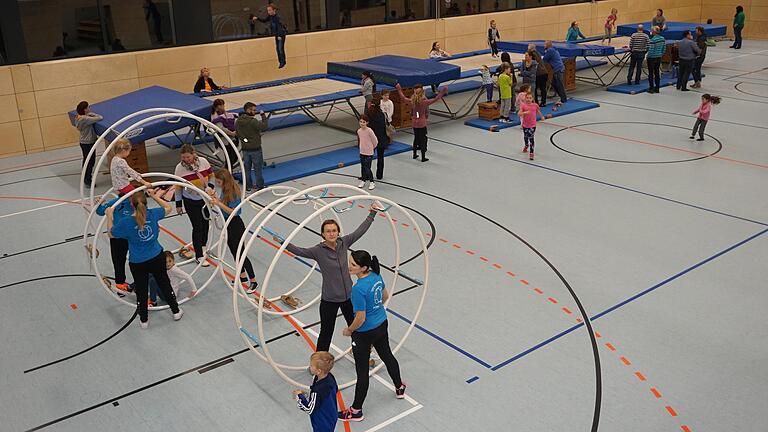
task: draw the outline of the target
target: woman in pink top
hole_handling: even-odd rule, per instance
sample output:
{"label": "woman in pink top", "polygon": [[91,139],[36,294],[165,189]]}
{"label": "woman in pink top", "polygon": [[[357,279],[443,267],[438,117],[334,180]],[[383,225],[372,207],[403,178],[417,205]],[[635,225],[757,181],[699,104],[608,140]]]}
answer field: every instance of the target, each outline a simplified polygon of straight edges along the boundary
{"label": "woman in pink top", "polygon": [[529,153],[529,160],[534,160],[534,136],[536,128],[537,114],[542,116],[541,117],[542,122],[545,117],[541,112],[538,104],[533,101],[533,96],[528,92],[526,100],[519,109],[518,114],[521,120],[521,124],[524,136],[524,144],[523,153]]}
{"label": "woman in pink top", "polygon": [[417,151],[421,151],[421,161],[425,162],[429,160],[426,156],[427,146],[427,127],[429,106],[441,99],[447,94],[447,87],[442,87],[434,98],[430,99],[425,98],[423,87],[420,85],[414,86],[414,94],[410,99],[403,94],[400,84],[396,83],[396,88],[402,101],[412,104],[412,125],[414,133],[413,150],[413,159],[417,159]]}
{"label": "woman in pink top", "polygon": [[373,191],[375,184],[371,167],[373,158],[374,150],[378,144],[378,140],[372,128],[368,127],[369,118],[366,114],[360,116],[359,123],[360,128],[357,130],[359,151],[361,164],[361,181],[357,187],[364,188],[367,183],[370,182],[368,189]]}
{"label": "woman in pink top", "polygon": [[720,97],[707,94],[703,94],[701,100],[701,105],[692,113],[698,115],[691,134],[690,139],[694,139],[698,130],[699,136],[695,141],[704,141],[704,134],[705,128],[710,116],[711,107],[720,103]]}

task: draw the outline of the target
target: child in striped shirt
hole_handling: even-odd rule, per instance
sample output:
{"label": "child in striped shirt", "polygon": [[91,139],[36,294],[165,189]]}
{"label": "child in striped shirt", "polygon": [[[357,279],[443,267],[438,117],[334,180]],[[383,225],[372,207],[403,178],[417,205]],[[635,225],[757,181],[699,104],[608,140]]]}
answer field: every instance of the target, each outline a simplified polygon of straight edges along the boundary
{"label": "child in striped shirt", "polygon": [[378,144],[378,140],[373,130],[368,127],[369,119],[367,115],[361,115],[359,122],[360,127],[357,132],[358,138],[358,143],[361,165],[361,181],[357,187],[364,188],[370,182],[368,186],[368,190],[374,190],[375,184],[371,168],[374,151]]}

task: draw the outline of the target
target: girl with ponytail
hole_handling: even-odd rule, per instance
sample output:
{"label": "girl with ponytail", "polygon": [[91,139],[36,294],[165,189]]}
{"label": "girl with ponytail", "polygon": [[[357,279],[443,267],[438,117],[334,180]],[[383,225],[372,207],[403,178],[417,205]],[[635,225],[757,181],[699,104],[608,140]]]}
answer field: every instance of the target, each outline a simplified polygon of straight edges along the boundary
{"label": "girl with ponytail", "polygon": [[172,209],[169,203],[162,199],[163,190],[147,189],[151,197],[161,208],[147,209],[147,197],[143,192],[135,193],[129,198],[133,212],[130,216],[122,217],[115,223],[114,210],[111,206],[106,209],[107,223],[107,231],[111,238],[117,238],[126,240],[128,244],[129,260],[129,266],[134,279],[134,290],[136,295],[141,328],[145,330],[148,326],[148,290],[149,274],[153,276],[158,285],[162,297],[166,299],[176,321],[181,319],[183,312],[179,307],[167,273],[166,262],[162,247],[158,241],[159,229],[158,221],[171,214]]}
{"label": "girl with ponytail", "polygon": [[357,379],[354,400],[350,408],[339,413],[339,418],[343,421],[360,421],[364,419],[362,407],[368,392],[369,382],[368,361],[370,357],[371,347],[375,348],[385,365],[394,385],[397,399],[404,398],[406,386],[401,378],[399,364],[392,352],[389,341],[387,314],[384,306],[390,295],[380,274],[380,266],[376,256],[372,256],[366,251],[358,250],[351,253],[349,264],[349,272],[357,277],[357,281],[353,287],[351,298],[355,315],[353,322],[342,332],[346,336],[351,336],[353,354],[355,362]]}

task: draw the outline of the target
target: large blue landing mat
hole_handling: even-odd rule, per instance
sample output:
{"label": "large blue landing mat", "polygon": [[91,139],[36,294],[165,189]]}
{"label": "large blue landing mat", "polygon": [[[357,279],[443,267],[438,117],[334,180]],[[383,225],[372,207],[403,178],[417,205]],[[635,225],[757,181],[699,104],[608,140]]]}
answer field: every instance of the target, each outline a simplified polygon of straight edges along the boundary
{"label": "large blue landing mat", "polygon": [[[282,116],[273,117],[269,119],[269,131],[307,124],[314,123],[314,120],[305,114],[296,113]],[[185,133],[177,136],[169,136],[158,138],[156,142],[170,149],[176,149],[181,147],[183,143],[190,142],[194,145],[209,143],[213,143],[215,138],[211,135],[206,135],[191,142],[192,138],[191,133]]]}
{"label": "large blue landing mat", "polygon": [[[337,169],[346,166],[359,164],[360,160],[358,146],[353,146],[320,154],[279,163],[272,167],[263,169],[263,174],[266,185],[278,184],[287,181]],[[392,142],[385,152],[386,157],[412,150],[412,146],[397,142]],[[241,173],[233,173],[234,176],[238,181],[242,181]]]}
{"label": "large blue landing mat", "polygon": [[[566,103],[561,106],[555,111],[555,104],[551,103],[541,109],[542,113],[546,116],[551,115],[552,118],[562,116],[596,108],[601,105],[591,102],[583,101],[576,99],[569,99]],[[520,121],[516,114],[512,114],[510,123],[503,123],[496,120],[489,120],[477,118],[466,120],[463,124],[473,127],[490,131],[497,131],[503,129],[514,127],[520,125]]]}
{"label": "large blue landing mat", "polygon": [[[666,21],[667,29],[660,34],[666,39],[679,40],[683,38],[683,33],[686,29],[695,35],[695,29],[699,26],[703,27],[707,36],[711,37],[726,36],[727,25],[706,24],[681,22],[674,22]],[[638,24],[643,24],[645,33],[649,33],[652,26],[650,22],[641,23],[627,24],[617,26],[617,35],[622,36],[629,36],[637,31]]]}
{"label": "large blue landing mat", "polygon": [[[159,86],[153,86],[135,91],[101,102],[91,105],[92,111],[103,116],[103,119],[95,124],[95,132],[100,135],[104,132],[113,124],[127,115],[149,108],[174,108],[188,112],[203,118],[210,118],[211,108],[211,101]],[[129,140],[134,143],[140,142],[166,134],[178,129],[197,123],[190,119],[171,119],[155,120],[144,125],[130,134]],[[130,125],[159,113],[148,113],[134,118],[116,129],[119,133]],[[76,114],[73,110],[69,115],[72,123]],[[111,139],[115,137],[107,137]]]}
{"label": "large blue landing mat", "polygon": [[[553,46],[561,56],[565,58],[575,57],[598,56],[606,56],[615,54],[615,47],[597,44],[561,42],[553,42]],[[498,47],[501,51],[505,51],[517,53],[525,53],[532,42],[540,53],[544,54],[544,40],[531,40],[529,41],[501,41],[497,43]]]}
{"label": "large blue landing mat", "polygon": [[[633,95],[635,94],[647,92],[649,87],[647,79],[643,79],[637,86],[633,84],[629,85],[625,83],[607,87],[607,90],[613,92]],[[664,87],[674,85],[676,85],[677,79],[672,77],[672,72],[662,73],[660,81],[660,87]],[[689,82],[693,80],[691,75]],[[702,77],[706,76],[702,73]]]}
{"label": "large blue landing mat", "polygon": [[360,79],[362,72],[368,71],[372,73],[378,83],[393,85],[399,82],[404,87],[411,87],[419,84],[424,85],[434,85],[444,82],[452,81],[460,78],[461,71],[459,66],[431,60],[391,55],[385,55],[352,62],[327,62],[327,73]]}

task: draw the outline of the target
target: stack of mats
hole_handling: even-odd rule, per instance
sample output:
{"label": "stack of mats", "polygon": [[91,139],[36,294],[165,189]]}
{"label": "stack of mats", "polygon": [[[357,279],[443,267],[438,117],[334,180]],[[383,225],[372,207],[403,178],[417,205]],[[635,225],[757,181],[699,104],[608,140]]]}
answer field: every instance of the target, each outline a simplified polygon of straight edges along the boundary
{"label": "stack of mats", "polygon": [[360,79],[362,72],[371,72],[378,83],[393,85],[399,82],[402,87],[411,87],[417,85],[438,85],[442,83],[459,79],[461,74],[460,67],[427,59],[420,59],[391,55],[385,55],[352,62],[328,62],[326,72],[330,75],[337,75],[350,78]]}
{"label": "stack of mats", "polygon": [[[541,109],[542,113],[548,118],[552,118],[566,115],[599,107],[599,104],[575,99],[568,99],[568,101],[556,109],[554,102]],[[520,121],[516,114],[511,114],[511,122],[505,123],[500,122],[497,120],[488,120],[479,118],[469,119],[464,122],[465,125],[495,132],[504,129],[520,125]]]}

